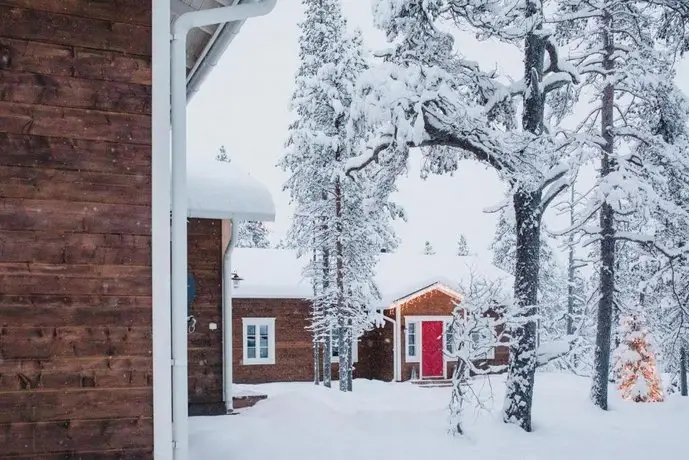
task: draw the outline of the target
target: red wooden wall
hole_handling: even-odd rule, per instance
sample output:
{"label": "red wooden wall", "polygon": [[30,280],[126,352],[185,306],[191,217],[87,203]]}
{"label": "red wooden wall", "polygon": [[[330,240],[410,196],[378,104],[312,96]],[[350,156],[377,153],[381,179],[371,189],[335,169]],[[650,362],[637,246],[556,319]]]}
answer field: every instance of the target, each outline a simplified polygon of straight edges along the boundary
{"label": "red wooden wall", "polygon": [[151,0],[0,0],[0,458],[51,460],[68,458],[129,459],[152,458],[151,304],[151,181]]}

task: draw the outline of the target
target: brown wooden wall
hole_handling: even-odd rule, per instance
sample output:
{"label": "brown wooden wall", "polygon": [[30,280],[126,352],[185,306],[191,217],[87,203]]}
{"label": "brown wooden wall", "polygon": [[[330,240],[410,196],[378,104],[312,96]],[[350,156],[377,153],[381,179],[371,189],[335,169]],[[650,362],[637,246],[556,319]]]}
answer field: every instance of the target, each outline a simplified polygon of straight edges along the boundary
{"label": "brown wooden wall", "polygon": [[152,458],[151,268],[150,264],[151,168],[151,0],[0,0],[0,458],[49,460],[58,458],[141,459]]}
{"label": "brown wooden wall", "polygon": [[[200,219],[189,219],[188,228],[188,261],[189,269],[196,281],[196,299],[192,307],[192,312],[197,322],[195,331],[189,335],[188,365],[189,373],[189,395],[190,413],[197,414],[223,412],[223,394],[222,389],[223,375],[222,356],[223,358],[222,329],[222,236],[220,220]],[[215,324],[216,330],[210,329],[210,324]]]}

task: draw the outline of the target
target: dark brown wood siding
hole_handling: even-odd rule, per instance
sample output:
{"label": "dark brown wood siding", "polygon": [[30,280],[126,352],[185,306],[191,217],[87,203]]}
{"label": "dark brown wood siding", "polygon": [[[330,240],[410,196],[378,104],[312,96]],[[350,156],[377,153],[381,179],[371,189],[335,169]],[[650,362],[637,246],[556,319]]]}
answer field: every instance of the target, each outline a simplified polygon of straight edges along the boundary
{"label": "dark brown wood siding", "polygon": [[0,0],[0,231],[0,458],[27,459],[90,458],[152,459],[151,266],[151,0],[62,0],[58,1]]}
{"label": "dark brown wood siding", "polygon": [[[312,336],[307,327],[309,323],[310,302],[306,300],[292,299],[233,299],[233,379],[235,383],[259,383],[281,381],[311,381],[313,377],[313,363]],[[274,365],[243,365],[243,327],[242,318],[275,318],[275,347],[276,359]]]}
{"label": "dark brown wood siding", "polygon": [[[192,306],[192,313],[197,322],[194,332],[190,333],[188,342],[189,396],[190,411],[194,413],[201,406],[213,406],[222,408],[223,397],[222,386],[223,379],[222,308],[222,237],[220,220],[200,219],[190,219],[188,225],[188,261],[189,269],[196,281],[196,298]],[[208,409],[211,413],[217,411]],[[208,412],[201,409],[201,413]],[[215,329],[210,328],[213,324]]]}

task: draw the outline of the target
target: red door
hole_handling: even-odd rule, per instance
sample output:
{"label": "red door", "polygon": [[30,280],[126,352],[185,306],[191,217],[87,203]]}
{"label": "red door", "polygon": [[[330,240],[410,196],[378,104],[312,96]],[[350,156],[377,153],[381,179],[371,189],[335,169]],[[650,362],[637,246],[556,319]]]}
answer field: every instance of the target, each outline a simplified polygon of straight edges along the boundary
{"label": "red door", "polygon": [[428,377],[443,377],[443,352],[442,348],[443,338],[443,321],[422,321],[422,365],[421,376],[425,378]]}

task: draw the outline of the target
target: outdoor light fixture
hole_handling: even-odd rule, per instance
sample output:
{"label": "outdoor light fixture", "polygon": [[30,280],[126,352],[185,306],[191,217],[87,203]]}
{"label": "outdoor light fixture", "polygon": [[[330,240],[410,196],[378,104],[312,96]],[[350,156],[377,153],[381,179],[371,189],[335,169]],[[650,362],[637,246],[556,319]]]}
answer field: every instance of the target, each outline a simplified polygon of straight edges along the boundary
{"label": "outdoor light fixture", "polygon": [[240,283],[243,279],[237,275],[238,274],[233,272],[232,274],[232,278],[231,279],[233,284],[233,288],[238,288]]}

